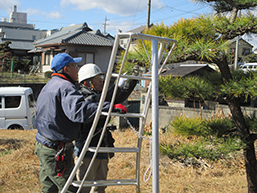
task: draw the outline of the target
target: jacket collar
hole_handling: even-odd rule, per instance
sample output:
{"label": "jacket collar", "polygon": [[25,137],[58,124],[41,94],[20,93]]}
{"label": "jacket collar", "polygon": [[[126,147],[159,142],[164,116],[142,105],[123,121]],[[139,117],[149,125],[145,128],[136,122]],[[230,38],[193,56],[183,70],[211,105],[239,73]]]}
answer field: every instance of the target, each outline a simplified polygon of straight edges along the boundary
{"label": "jacket collar", "polygon": [[53,73],[51,76],[51,77],[56,76],[57,76],[68,81],[69,81],[74,84],[77,82],[73,80],[68,74],[62,73]]}

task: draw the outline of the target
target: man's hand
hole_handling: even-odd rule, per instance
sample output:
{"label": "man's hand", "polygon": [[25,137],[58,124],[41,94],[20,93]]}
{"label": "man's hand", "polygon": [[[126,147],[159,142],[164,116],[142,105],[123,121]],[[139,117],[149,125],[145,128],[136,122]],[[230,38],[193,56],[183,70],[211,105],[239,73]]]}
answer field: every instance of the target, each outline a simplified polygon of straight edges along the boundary
{"label": "man's hand", "polygon": [[113,107],[112,112],[117,112],[123,114],[127,113],[127,109],[126,106],[125,106],[121,104],[114,104]]}

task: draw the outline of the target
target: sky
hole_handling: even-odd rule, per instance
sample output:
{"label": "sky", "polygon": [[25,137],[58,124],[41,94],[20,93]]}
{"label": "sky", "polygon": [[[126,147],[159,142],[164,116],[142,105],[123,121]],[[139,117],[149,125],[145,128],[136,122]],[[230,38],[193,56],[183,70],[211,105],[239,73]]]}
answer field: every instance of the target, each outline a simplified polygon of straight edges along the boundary
{"label": "sky", "polygon": [[[80,24],[86,22],[92,30],[99,30],[104,33],[105,32],[115,36],[118,30],[125,32],[146,24],[147,24],[147,14],[148,0],[42,0],[0,0],[0,18],[2,22],[4,17],[9,19],[9,17],[14,5],[17,5],[17,12],[27,13],[27,24],[35,24],[35,29],[43,30],[60,29],[63,27],[67,27],[71,25]],[[171,25],[178,20],[185,18],[190,18],[199,16],[199,14],[212,14],[212,10],[207,4],[196,4],[189,0],[151,0],[150,23],[157,24],[162,22],[167,25]]]}

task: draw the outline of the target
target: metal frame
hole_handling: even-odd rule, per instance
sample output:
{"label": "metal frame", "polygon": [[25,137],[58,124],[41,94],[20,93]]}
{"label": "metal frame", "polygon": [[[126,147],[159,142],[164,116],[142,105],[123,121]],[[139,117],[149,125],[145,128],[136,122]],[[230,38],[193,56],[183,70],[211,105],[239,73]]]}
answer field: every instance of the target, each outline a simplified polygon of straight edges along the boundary
{"label": "metal frame", "polygon": [[[111,55],[104,85],[98,108],[91,128],[84,146],[76,164],[71,173],[61,193],[66,192],[69,186],[72,184],[79,187],[78,192],[80,192],[83,186],[124,185],[136,185],[138,193],[140,192],[140,160],[143,135],[145,123],[150,103],[150,97],[152,94],[152,116],[153,120],[152,125],[152,129],[153,147],[152,151],[153,159],[153,193],[159,193],[159,149],[158,151],[159,143],[158,122],[159,118],[158,109],[158,77],[160,74],[176,44],[176,41],[172,39],[136,33],[117,33]],[[111,113],[112,109],[111,107],[108,112],[102,112],[102,108],[105,100],[111,77],[115,77],[117,83],[121,77],[142,80],[152,80],[148,89],[145,105],[141,114],[130,113],[126,114]],[[98,152],[120,152],[129,153],[133,152],[137,154],[136,161],[136,178],[128,180],[110,180],[94,182],[90,181],[84,182],[94,161]],[[139,130],[138,143],[136,148],[104,148],[100,147],[110,116],[137,117],[141,118]],[[142,41],[145,50],[149,61],[151,62],[152,70],[152,77],[138,77],[126,75],[121,75],[132,40],[137,39]],[[90,163],[87,171],[81,182],[76,181],[72,182],[76,172],[87,151],[93,151],[94,155]],[[128,44],[122,60],[120,69],[118,74],[112,74],[112,72],[116,58],[116,54],[118,50],[120,38],[124,38],[125,37],[129,38]],[[98,144],[96,148],[88,148],[96,128],[100,115],[104,115],[107,116]],[[151,41],[151,53],[152,51],[151,59],[146,48],[144,41]],[[118,84],[116,84],[114,90],[110,106],[113,106],[115,98],[117,92]],[[166,51],[168,51],[167,55],[165,57]]]}

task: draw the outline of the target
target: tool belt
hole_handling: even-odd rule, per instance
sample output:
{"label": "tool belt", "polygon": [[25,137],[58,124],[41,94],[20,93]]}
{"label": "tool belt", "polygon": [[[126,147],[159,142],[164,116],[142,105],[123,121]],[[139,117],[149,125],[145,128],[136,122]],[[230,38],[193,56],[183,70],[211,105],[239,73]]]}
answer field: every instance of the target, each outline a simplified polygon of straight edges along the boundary
{"label": "tool belt", "polygon": [[66,169],[69,165],[69,162],[67,157],[68,151],[70,151],[71,148],[73,148],[73,144],[71,143],[66,143],[60,142],[60,143],[57,149],[57,152],[54,159],[55,159],[55,162],[54,171],[57,173],[58,177],[62,177]]}

